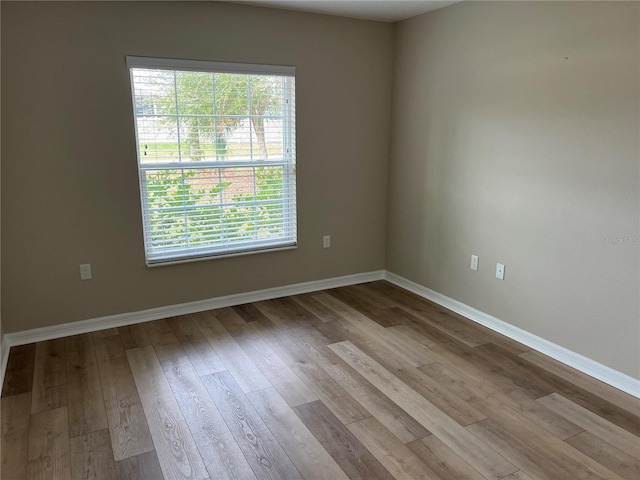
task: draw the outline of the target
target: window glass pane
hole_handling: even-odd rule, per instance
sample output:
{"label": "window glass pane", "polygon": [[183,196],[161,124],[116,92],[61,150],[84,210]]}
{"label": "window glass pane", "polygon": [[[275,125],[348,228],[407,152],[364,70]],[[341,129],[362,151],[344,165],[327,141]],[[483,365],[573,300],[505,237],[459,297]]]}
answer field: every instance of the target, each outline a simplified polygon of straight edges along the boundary
{"label": "window glass pane", "polygon": [[282,100],[283,90],[282,85],[283,81],[282,77],[262,75],[250,75],[252,114],[263,115],[274,115],[278,116],[282,115]]}
{"label": "window glass pane", "polygon": [[188,72],[176,72],[176,88],[179,115],[213,115],[213,74],[205,72]]}
{"label": "window glass pane", "polygon": [[215,97],[216,115],[228,116],[227,121],[231,123],[230,115],[239,116],[247,116],[249,113],[249,75],[236,74],[214,73],[215,85]]}
{"label": "window glass pane", "polygon": [[267,160],[276,160],[280,161],[284,159],[285,155],[284,148],[284,123],[282,118],[270,118],[265,120],[265,136],[268,155]]}
{"label": "window glass pane", "polygon": [[162,163],[178,161],[179,157],[178,135],[176,117],[140,117],[137,121],[140,161],[142,163]]}
{"label": "window glass pane", "polygon": [[192,247],[201,247],[209,245],[213,242],[218,242],[223,238],[224,232],[222,217],[222,207],[216,203],[204,206],[198,206],[187,211],[187,218],[186,222],[189,229],[189,245]]}
{"label": "window glass pane", "polygon": [[293,106],[293,79],[274,75],[259,75],[143,69],[133,68],[131,73],[142,191],[145,240],[148,262],[152,263],[178,259],[295,244],[296,233],[294,148],[295,128]]}
{"label": "window glass pane", "polygon": [[[173,247],[205,242],[207,238],[228,241],[243,239],[268,239],[283,233],[283,221],[285,214],[283,166],[261,166],[243,168],[164,170],[147,172],[146,178],[148,205],[150,213],[152,246]],[[180,236],[187,237],[183,243],[179,242]]]}
{"label": "window glass pane", "polygon": [[223,130],[219,138],[220,145],[224,145],[224,149],[220,153],[221,159],[229,161],[252,161],[251,151],[252,147],[251,136],[251,123],[247,117],[240,119],[236,117],[217,117],[217,120],[224,125],[228,125]]}
{"label": "window glass pane", "polygon": [[174,72],[159,70],[132,69],[132,77],[134,85],[136,110],[136,115],[176,115],[175,90],[175,77]]}
{"label": "window glass pane", "polygon": [[211,117],[185,116],[181,115],[178,119],[180,127],[180,150],[182,162],[217,161],[215,140],[216,141],[214,126],[215,120]]}
{"label": "window glass pane", "polygon": [[147,172],[146,179],[146,188],[149,231],[147,233],[151,248],[165,248],[183,246],[186,233],[186,225],[183,218],[184,186],[181,172],[176,170],[161,170],[157,171]]}
{"label": "window glass pane", "polygon": [[176,92],[177,110],[179,114],[180,134],[181,162],[215,160],[215,127],[213,98],[213,74],[206,72],[176,72]]}
{"label": "window glass pane", "polygon": [[242,201],[254,195],[255,189],[255,181],[253,173],[254,167],[243,167],[239,168],[225,168],[221,169],[221,176],[227,186],[222,193],[222,200],[225,204]]}
{"label": "window glass pane", "polygon": [[[269,125],[270,121],[265,117],[282,115],[282,78],[272,76],[260,75],[251,75],[249,79],[250,87],[250,98],[252,130],[253,158],[255,159],[264,160],[268,159],[271,148],[271,143],[274,139],[274,133],[273,125]],[[273,135],[267,135],[267,130]],[[279,132],[281,138],[283,132]]]}
{"label": "window glass pane", "polygon": [[179,158],[177,124],[175,114],[174,88],[175,84],[173,72],[157,71],[134,69],[131,74],[134,83],[136,123],[138,138],[138,149],[141,163],[172,162]]}

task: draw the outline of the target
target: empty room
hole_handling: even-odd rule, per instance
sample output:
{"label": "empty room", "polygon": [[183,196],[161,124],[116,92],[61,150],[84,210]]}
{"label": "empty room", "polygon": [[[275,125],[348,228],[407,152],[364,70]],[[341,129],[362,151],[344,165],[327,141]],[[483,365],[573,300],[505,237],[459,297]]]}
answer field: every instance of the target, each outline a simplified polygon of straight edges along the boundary
{"label": "empty room", "polygon": [[1,480],[256,480],[260,479],[593,480],[640,480],[640,1],[312,1],[0,1],[0,238]]}

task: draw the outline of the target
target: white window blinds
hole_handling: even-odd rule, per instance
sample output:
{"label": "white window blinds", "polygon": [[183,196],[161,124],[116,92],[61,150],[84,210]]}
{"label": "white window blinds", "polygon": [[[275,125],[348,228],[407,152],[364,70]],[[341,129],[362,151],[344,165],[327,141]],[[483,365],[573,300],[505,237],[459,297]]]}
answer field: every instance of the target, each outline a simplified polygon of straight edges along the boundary
{"label": "white window blinds", "polygon": [[146,259],[148,265],[291,247],[296,245],[295,133],[295,72],[293,67],[223,63],[137,57],[126,57],[130,68],[136,131]]}

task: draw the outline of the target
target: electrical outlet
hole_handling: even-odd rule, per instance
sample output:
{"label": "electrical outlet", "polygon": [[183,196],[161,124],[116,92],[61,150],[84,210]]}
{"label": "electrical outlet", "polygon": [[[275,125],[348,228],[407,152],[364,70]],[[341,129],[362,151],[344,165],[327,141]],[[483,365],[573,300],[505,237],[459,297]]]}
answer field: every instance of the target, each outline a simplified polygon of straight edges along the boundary
{"label": "electrical outlet", "polygon": [[500,263],[497,263],[496,270],[496,278],[501,279],[499,280],[504,280],[505,269],[505,265]]}
{"label": "electrical outlet", "polygon": [[330,235],[325,235],[323,238],[323,248],[330,248],[331,244],[331,239]]}
{"label": "electrical outlet", "polygon": [[470,266],[471,270],[477,271],[478,269],[478,265],[479,257],[475,255],[471,255],[471,264]]}
{"label": "electrical outlet", "polygon": [[80,279],[83,280],[88,280],[92,279],[91,266],[90,264],[82,264],[79,266],[80,270]]}

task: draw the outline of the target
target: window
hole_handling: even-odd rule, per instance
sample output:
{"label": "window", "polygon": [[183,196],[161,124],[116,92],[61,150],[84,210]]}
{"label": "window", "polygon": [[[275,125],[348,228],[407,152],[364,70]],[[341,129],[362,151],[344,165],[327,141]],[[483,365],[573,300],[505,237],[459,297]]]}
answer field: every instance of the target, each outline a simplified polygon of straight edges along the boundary
{"label": "window", "polygon": [[126,57],[131,77],[135,121],[146,262],[150,265],[296,247],[295,101],[295,69],[291,67],[132,57]]}

